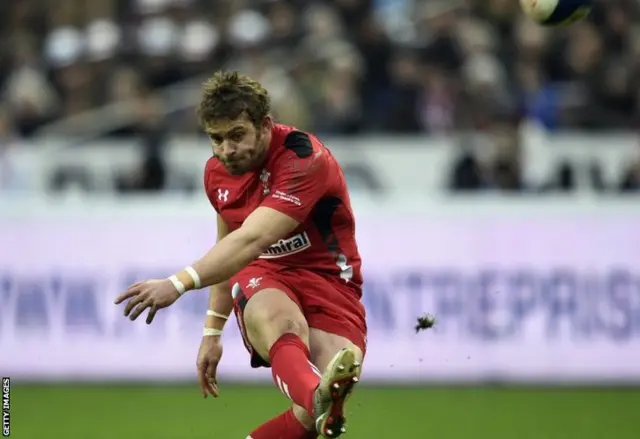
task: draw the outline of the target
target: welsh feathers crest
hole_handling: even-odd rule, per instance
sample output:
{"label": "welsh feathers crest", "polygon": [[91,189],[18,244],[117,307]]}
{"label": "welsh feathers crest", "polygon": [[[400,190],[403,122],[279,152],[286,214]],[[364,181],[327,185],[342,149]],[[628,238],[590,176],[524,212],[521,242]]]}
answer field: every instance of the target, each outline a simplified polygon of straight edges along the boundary
{"label": "welsh feathers crest", "polygon": [[260,180],[263,186],[263,195],[268,195],[270,192],[269,183],[270,173],[263,169],[260,175]]}

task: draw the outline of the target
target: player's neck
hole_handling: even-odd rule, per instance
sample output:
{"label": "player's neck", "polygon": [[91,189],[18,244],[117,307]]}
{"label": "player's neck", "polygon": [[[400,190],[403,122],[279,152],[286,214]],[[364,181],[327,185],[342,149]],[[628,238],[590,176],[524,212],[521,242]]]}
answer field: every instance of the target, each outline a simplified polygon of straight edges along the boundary
{"label": "player's neck", "polygon": [[269,155],[270,147],[271,149],[272,134],[271,132],[267,132],[262,140],[263,144],[262,153],[257,161],[256,168],[261,169],[265,164]]}

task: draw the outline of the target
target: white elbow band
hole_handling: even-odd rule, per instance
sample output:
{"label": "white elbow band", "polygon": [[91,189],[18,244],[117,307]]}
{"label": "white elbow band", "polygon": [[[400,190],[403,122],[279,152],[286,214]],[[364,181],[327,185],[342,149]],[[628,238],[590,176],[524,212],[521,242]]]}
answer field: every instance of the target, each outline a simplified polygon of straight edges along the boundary
{"label": "white elbow band", "polygon": [[201,287],[201,280],[199,275],[197,272],[192,266],[185,267],[185,271],[190,275],[193,280],[195,289],[200,289]]}
{"label": "white elbow band", "polygon": [[168,278],[173,284],[177,291],[180,296],[182,295],[186,292],[186,288],[182,282],[180,281],[176,275],[173,275]]}
{"label": "white elbow band", "polygon": [[210,336],[221,336],[223,332],[222,330],[213,328],[209,328],[205,327],[203,330],[203,337]]}
{"label": "white elbow band", "polygon": [[229,317],[225,315],[212,310],[207,310],[206,314],[207,316],[211,316],[219,318],[226,320],[228,320]]}

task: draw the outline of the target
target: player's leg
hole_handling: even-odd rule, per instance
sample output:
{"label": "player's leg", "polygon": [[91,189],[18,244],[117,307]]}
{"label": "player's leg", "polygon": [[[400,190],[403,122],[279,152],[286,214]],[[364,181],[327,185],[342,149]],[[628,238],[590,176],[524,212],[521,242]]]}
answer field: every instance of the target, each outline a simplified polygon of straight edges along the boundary
{"label": "player's leg", "polygon": [[[310,330],[310,354],[312,361],[322,372],[323,377],[316,393],[316,403],[313,420],[318,432],[325,437],[337,437],[342,433],[345,422],[344,406],[360,375],[362,362],[366,348],[366,335],[367,331],[365,311],[357,292],[340,280],[333,280],[314,273],[305,271],[301,273],[291,273],[296,276],[284,279],[298,292]],[[309,425],[311,421],[310,417],[306,417],[303,411],[294,407],[294,413],[303,425]]]}
{"label": "player's leg", "polygon": [[321,377],[316,368],[310,361],[309,346],[309,329],[305,318],[298,304],[293,296],[282,290],[274,288],[266,288],[252,295],[246,304],[242,313],[245,334],[254,351],[271,365],[273,378],[280,391],[295,403],[304,408],[311,414],[314,407],[314,393],[320,381]]}
{"label": "player's leg", "polygon": [[[305,319],[295,298],[278,288],[268,288],[252,295],[244,307],[241,317],[246,338],[254,352],[271,364],[274,380],[281,392],[298,404],[293,403],[297,409],[305,413],[313,408],[313,394],[320,381],[320,374],[310,361],[308,348],[309,338],[309,329]],[[258,427],[249,435],[247,439],[313,439],[317,438],[313,421],[302,424],[292,410],[290,409]],[[297,372],[301,376],[294,376]]]}
{"label": "player's leg", "polygon": [[316,424],[325,427],[324,434],[328,437],[338,437],[342,432],[341,410],[335,418],[339,423],[335,431],[330,430],[334,418],[328,419],[333,410],[341,406],[349,391],[357,372],[356,354],[348,348],[342,349],[331,359],[325,360],[330,366],[322,376],[315,365],[310,361],[309,344],[309,327],[295,296],[284,289],[267,288],[251,295],[250,299],[245,303],[242,314],[242,321],[245,335],[254,351],[263,358],[269,360],[275,382],[279,389],[299,407],[295,410],[303,409],[309,418],[323,418],[318,422],[291,422],[297,419],[289,411],[273,419],[253,432],[249,437],[253,439],[267,439],[273,437],[279,437],[283,439],[304,439],[317,437],[311,431]]}

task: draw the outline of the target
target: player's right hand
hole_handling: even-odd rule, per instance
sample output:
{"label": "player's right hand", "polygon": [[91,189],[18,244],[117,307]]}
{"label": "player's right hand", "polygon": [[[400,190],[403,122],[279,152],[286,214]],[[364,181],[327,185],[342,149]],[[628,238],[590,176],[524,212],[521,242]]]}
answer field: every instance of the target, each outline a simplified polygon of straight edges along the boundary
{"label": "player's right hand", "polygon": [[215,397],[219,396],[216,377],[217,367],[222,355],[222,345],[220,336],[203,336],[198,354],[197,363],[197,369],[200,386],[205,399],[209,394]]}

